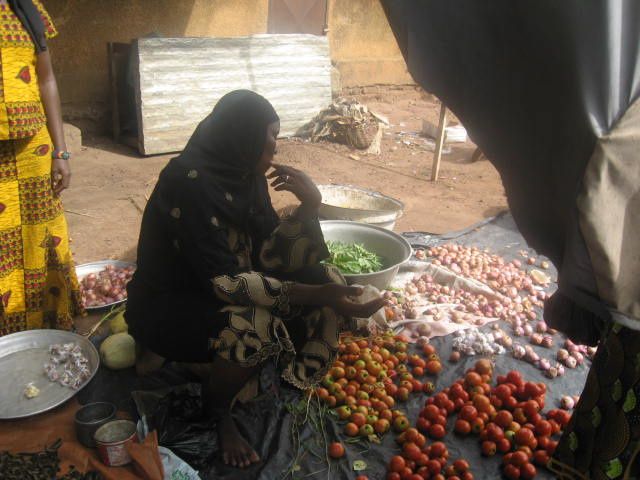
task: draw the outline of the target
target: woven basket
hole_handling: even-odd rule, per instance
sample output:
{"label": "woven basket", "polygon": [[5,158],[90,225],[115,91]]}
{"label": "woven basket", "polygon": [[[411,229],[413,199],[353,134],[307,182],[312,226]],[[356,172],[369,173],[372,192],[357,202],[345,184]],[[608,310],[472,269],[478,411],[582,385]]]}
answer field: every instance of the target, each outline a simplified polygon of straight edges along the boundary
{"label": "woven basket", "polygon": [[352,122],[352,123],[340,125],[340,128],[336,128],[336,139],[341,142],[358,149],[367,149],[371,144],[374,138],[378,128],[376,123],[372,122]]}

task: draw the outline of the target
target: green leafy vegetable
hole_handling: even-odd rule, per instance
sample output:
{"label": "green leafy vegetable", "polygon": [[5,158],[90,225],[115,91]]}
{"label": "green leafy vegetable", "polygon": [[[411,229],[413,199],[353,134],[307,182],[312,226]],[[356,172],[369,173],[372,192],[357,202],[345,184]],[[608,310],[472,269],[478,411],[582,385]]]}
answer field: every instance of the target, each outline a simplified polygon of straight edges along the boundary
{"label": "green leafy vegetable", "polygon": [[365,249],[362,244],[353,243],[347,244],[342,242],[332,241],[327,241],[327,246],[330,253],[330,257],[326,262],[335,265],[344,274],[359,274],[376,272],[382,269],[383,265],[380,257],[376,254]]}

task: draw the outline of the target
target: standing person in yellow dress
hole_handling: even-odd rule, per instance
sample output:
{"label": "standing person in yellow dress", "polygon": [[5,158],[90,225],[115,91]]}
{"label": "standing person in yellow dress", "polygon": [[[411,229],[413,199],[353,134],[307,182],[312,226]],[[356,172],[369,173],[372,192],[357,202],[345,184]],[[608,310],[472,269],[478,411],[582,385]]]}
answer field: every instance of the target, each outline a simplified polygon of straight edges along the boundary
{"label": "standing person in yellow dress", "polygon": [[67,227],[59,194],[70,184],[69,154],[65,144],[59,94],[45,40],[57,34],[48,14],[38,0],[0,0],[0,336],[28,329],[45,328],[71,329],[73,317],[82,311],[79,289],[69,245]]}

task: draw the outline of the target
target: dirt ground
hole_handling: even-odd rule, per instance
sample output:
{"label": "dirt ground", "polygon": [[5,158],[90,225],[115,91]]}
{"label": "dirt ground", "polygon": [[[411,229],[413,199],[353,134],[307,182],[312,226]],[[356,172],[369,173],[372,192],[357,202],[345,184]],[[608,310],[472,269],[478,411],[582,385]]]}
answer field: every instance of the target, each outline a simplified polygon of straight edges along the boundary
{"label": "dirt ground", "polygon": [[[381,156],[371,156],[345,146],[329,143],[311,143],[295,139],[284,139],[279,142],[277,161],[303,169],[318,183],[349,184],[380,192],[405,202],[405,213],[395,226],[396,231],[421,231],[439,233],[460,229],[507,208],[504,191],[499,175],[488,161],[469,162],[475,147],[470,141],[449,145],[451,152],[442,156],[439,182],[434,183],[429,180],[433,155],[426,138],[419,136],[423,118],[437,124],[440,104],[428,93],[412,90],[383,90],[356,97],[372,110],[387,117],[391,125],[384,133]],[[173,155],[142,157],[134,150],[103,137],[84,137],[84,148],[74,156],[72,186],[63,196],[76,263],[81,263],[110,258],[134,260],[142,211],[160,170]],[[277,209],[295,202],[289,193],[273,193],[273,203]]]}

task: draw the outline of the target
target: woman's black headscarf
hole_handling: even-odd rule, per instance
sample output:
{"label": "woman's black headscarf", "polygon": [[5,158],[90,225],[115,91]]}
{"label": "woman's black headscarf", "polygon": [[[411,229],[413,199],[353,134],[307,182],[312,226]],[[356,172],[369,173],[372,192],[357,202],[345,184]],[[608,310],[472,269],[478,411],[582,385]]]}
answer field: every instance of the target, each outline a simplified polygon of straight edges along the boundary
{"label": "woman's black headscarf", "polygon": [[44,29],[45,29],[41,14],[31,0],[8,0],[8,3],[11,9],[21,22],[29,34],[34,44],[37,53],[41,53],[47,49],[46,45]]}
{"label": "woman's black headscarf", "polygon": [[[196,169],[206,175],[203,179],[207,189],[207,197],[215,202],[218,215],[227,223],[243,228],[260,237],[267,236],[277,223],[277,216],[272,206],[268,191],[267,181],[264,175],[255,171],[265,146],[268,125],[279,120],[278,116],[273,107],[265,98],[249,90],[236,90],[227,94],[220,99],[211,112],[198,126],[177,161],[183,167]],[[233,200],[229,202],[229,194]]]}

